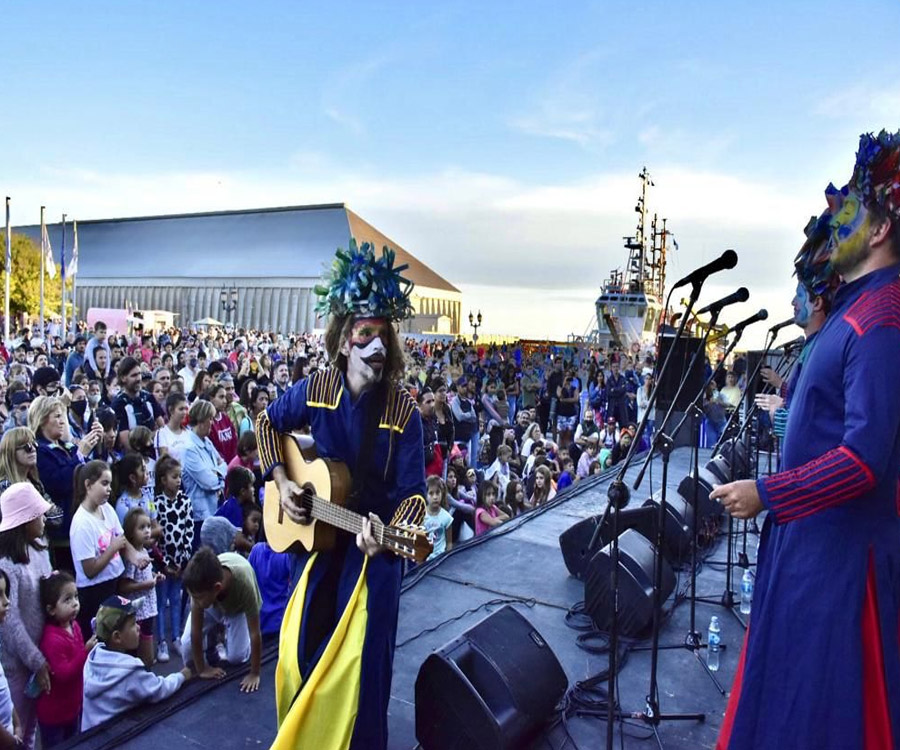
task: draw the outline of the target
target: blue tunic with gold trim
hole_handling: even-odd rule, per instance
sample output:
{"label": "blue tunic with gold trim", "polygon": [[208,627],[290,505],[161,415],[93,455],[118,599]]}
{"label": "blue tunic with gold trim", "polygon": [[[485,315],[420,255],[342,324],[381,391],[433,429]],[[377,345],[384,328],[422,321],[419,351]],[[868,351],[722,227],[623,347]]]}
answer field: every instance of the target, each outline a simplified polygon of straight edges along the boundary
{"label": "blue tunic with gold trim", "polygon": [[757,481],[761,499],[769,512],[761,538],[756,589],[748,634],[718,748],[791,748],[797,750],[897,748],[900,741],[900,499],[900,265],[870,273],[838,289],[832,309],[804,365],[792,398],[784,446],[784,471]]}
{"label": "blue tunic with gold trim", "polygon": [[[387,746],[387,719],[402,570],[400,560],[390,552],[368,559],[351,540],[333,550],[297,556],[297,584],[283,620],[276,685],[280,729],[273,748],[383,748]],[[367,406],[373,397],[368,391],[353,401],[340,370],[331,367],[297,383],[268,407],[257,422],[261,463],[267,476],[282,459],[276,435],[309,426],[320,457],[343,461],[354,472],[366,421]],[[424,517],[424,461],[421,418],[414,400],[404,389],[391,386],[378,424],[376,441],[362,480],[358,512],[377,514],[383,522],[421,524]],[[307,643],[311,628],[321,630],[322,612],[309,613],[312,605],[335,609],[320,644]],[[327,596],[318,595],[327,588],[337,591]]]}

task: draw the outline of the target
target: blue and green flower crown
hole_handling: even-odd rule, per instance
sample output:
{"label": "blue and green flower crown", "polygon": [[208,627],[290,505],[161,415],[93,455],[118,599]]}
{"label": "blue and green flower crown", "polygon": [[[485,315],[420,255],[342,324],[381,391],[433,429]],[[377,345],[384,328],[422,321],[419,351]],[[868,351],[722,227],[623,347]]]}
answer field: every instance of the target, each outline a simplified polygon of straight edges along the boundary
{"label": "blue and green flower crown", "polygon": [[408,265],[394,267],[395,251],[387,246],[383,247],[381,257],[376,259],[373,245],[367,242],[358,247],[355,239],[351,238],[348,250],[338,249],[330,271],[323,279],[323,283],[316,286],[315,291],[319,298],[315,309],[320,315],[382,317],[398,322],[415,314],[409,297],[415,284],[401,275]]}

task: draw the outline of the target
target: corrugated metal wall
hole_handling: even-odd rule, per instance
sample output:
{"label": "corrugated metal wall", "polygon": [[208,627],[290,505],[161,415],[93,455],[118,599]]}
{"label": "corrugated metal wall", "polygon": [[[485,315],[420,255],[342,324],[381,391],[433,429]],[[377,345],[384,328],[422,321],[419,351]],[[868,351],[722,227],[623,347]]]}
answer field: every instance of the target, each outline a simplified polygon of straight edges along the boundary
{"label": "corrugated metal wall", "polygon": [[237,286],[237,308],[229,314],[221,307],[221,286],[148,286],[118,285],[78,285],[77,302],[81,316],[90,308],[123,308],[128,304],[134,309],[165,310],[177,313],[179,326],[207,317],[212,317],[224,322],[233,322],[236,326],[270,330],[286,334],[295,332],[312,330],[316,325],[312,289],[300,287],[268,287]]}

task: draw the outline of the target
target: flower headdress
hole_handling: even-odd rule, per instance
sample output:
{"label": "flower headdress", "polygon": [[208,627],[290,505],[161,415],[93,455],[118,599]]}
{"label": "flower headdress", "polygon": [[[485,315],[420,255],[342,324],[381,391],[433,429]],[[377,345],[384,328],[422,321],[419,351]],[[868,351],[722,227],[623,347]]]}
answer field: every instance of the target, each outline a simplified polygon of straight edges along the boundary
{"label": "flower headdress", "polygon": [[831,220],[840,210],[848,190],[847,186],[840,190],[830,183],[825,192],[828,208],[818,217],[812,216],[804,230],[807,238],[794,260],[795,274],[800,282],[815,296],[831,296],[840,282],[838,274],[834,272],[830,260],[834,248],[831,226]]}
{"label": "flower headdress", "polygon": [[330,271],[323,279],[323,284],[315,286],[315,293],[320,297],[315,309],[319,314],[336,316],[351,315],[373,317],[384,317],[394,321],[402,320],[415,314],[409,298],[414,284],[400,274],[408,265],[394,267],[395,252],[387,246],[383,247],[381,258],[376,258],[373,245],[367,242],[358,247],[355,240],[351,238],[349,250],[338,249]]}
{"label": "flower headdress", "polygon": [[856,163],[849,187],[854,192],[860,195],[867,206],[877,205],[894,220],[900,220],[900,133],[888,133],[884,129],[876,136],[870,133],[861,135],[857,155]]}

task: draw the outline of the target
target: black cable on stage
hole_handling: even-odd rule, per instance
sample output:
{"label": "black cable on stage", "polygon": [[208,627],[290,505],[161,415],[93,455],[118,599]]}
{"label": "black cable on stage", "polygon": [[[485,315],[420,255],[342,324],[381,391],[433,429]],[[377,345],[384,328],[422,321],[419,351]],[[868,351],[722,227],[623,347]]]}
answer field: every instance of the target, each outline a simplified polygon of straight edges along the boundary
{"label": "black cable on stage", "polygon": [[447,619],[399,643],[394,647],[398,649],[409,644],[424,635],[432,633],[438,630],[446,625],[457,621],[470,614],[474,614],[484,608],[504,604],[523,604],[529,607],[534,607],[537,602],[534,598],[526,599],[515,597],[501,598],[490,600],[453,617]]}

